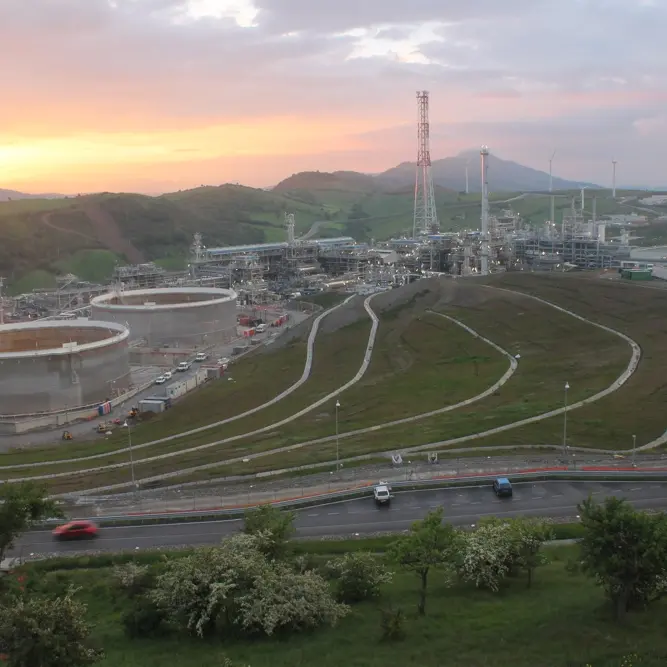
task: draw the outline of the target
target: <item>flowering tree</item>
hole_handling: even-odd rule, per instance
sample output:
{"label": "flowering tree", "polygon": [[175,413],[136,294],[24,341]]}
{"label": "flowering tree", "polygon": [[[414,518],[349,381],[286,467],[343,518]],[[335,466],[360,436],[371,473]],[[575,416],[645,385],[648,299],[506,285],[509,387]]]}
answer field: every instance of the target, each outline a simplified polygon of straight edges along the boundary
{"label": "flowering tree", "polygon": [[297,573],[285,563],[271,560],[259,549],[267,534],[261,531],[256,535],[241,534],[223,542],[220,547],[196,551],[192,556],[168,562],[166,571],[158,577],[151,598],[168,616],[173,622],[200,637],[212,634],[214,630],[229,630],[270,635],[278,631],[296,631],[335,622],[347,612],[347,607],[336,603],[327,584],[322,577],[311,571]]}
{"label": "flowering tree", "polygon": [[392,573],[388,572],[383,562],[370,552],[352,552],[327,563],[327,566],[337,580],[338,596],[341,601],[348,603],[356,602],[379,595],[381,585],[390,582],[392,578]]}
{"label": "flowering tree", "polygon": [[164,573],[158,577],[151,598],[164,611],[172,621],[198,636],[202,637],[214,631],[217,620],[230,626],[235,623],[234,608],[234,597],[245,593],[252,588],[254,582],[266,572],[269,564],[257,548],[255,536],[239,535],[223,542],[219,547],[197,550],[190,556],[169,562]]}
{"label": "flowering tree", "polygon": [[254,587],[238,598],[240,624],[244,629],[252,633],[259,632],[269,636],[277,632],[296,632],[312,629],[324,625],[335,625],[339,619],[345,616],[349,610],[347,606],[335,602],[327,583],[320,575],[310,570],[300,575],[284,564],[275,564],[257,577]]}
{"label": "flowering tree", "polygon": [[74,591],[70,591],[65,596],[53,599],[32,598],[28,599],[20,597],[15,599],[9,604],[0,606],[0,650],[6,657],[7,667],[86,667],[95,663],[103,657],[103,653],[89,646],[87,642],[90,630],[85,621],[86,606],[73,598]]}
{"label": "flowering tree", "polygon": [[259,536],[258,547],[271,560],[282,558],[288,552],[288,543],[294,532],[294,512],[281,510],[271,505],[262,505],[262,506],[246,511],[244,518],[244,533]]}
{"label": "flowering tree", "polygon": [[413,523],[409,534],[401,538],[390,547],[390,557],[403,568],[418,575],[421,583],[418,610],[421,615],[425,614],[428,577],[431,568],[447,568],[453,561],[458,545],[457,533],[450,524],[443,524],[443,510],[439,508],[428,513],[424,519]]}
{"label": "flowering tree", "polygon": [[511,570],[513,562],[512,554],[513,550],[513,536],[510,526],[505,523],[484,523],[474,531],[466,534],[463,542],[459,566],[459,575],[463,580],[471,583],[480,588],[486,588],[497,593],[501,583]]}
{"label": "flowering tree", "polygon": [[545,563],[546,559],[541,550],[542,544],[552,536],[548,522],[527,518],[521,518],[506,520],[492,518],[482,522],[476,531],[465,534],[459,565],[459,574],[463,580],[473,583],[478,587],[488,589],[497,592],[502,582],[506,577],[517,573],[522,570],[527,573],[528,586],[531,585],[534,571],[537,567]]}
{"label": "flowering tree", "polygon": [[30,528],[33,524],[50,517],[62,517],[62,512],[53,501],[47,498],[45,490],[41,487],[29,482],[20,483],[5,483],[0,486],[0,563],[4,560],[8,551],[12,548],[16,539]]}

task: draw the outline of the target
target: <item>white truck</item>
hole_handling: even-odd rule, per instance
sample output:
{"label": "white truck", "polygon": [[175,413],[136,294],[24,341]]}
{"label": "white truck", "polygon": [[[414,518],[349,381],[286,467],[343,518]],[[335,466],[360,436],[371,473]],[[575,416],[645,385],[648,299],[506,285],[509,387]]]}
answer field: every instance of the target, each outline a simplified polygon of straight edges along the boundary
{"label": "white truck", "polygon": [[374,499],[377,505],[388,505],[391,500],[391,489],[390,485],[386,482],[381,481],[374,487],[373,491]]}

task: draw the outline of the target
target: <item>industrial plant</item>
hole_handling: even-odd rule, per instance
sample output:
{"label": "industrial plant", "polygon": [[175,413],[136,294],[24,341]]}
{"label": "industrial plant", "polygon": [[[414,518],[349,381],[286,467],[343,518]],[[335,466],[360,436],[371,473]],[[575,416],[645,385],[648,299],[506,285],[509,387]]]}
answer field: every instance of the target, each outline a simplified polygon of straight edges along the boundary
{"label": "industrial plant", "polygon": [[[508,207],[492,212],[489,196],[489,148],[483,145],[479,152],[479,171],[482,187],[479,228],[445,233],[439,223],[432,179],[428,91],[417,92],[417,145],[414,211],[411,236],[366,244],[349,237],[321,238],[297,237],[295,214],[285,212],[285,241],[209,248],[201,234],[194,234],[187,270],[169,272],[151,263],[116,267],[110,285],[89,284],[72,275],[60,277],[56,288],[23,294],[11,300],[11,311],[0,304],[0,316],[11,324],[0,323],[0,394],[3,398],[0,431],[20,430],[18,415],[47,415],[38,425],[59,425],[87,414],[82,408],[111,401],[117,404],[157,378],[167,385],[150,400],[182,394],[167,382],[172,373],[161,374],[197,358],[204,359],[221,345],[233,345],[232,356],[251,349],[258,329],[286,324],[298,297],[331,288],[364,294],[400,286],[434,274],[460,278],[488,275],[500,271],[565,271],[581,269],[616,269],[623,278],[634,279],[662,275],[666,269],[633,259],[630,228],[639,216],[597,219],[597,200],[582,190],[557,222],[552,192],[550,219],[536,227]],[[218,377],[217,371],[201,373],[181,385],[198,386],[200,377]],[[613,163],[614,190],[617,162]]]}

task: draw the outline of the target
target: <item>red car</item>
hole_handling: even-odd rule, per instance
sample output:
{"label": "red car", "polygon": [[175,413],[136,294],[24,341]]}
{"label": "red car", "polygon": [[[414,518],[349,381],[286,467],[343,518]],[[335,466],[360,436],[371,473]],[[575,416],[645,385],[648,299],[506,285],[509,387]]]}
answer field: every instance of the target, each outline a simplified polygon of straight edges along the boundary
{"label": "red car", "polygon": [[97,537],[98,533],[98,528],[92,521],[80,520],[70,522],[57,527],[53,531],[53,537],[60,540],[73,539],[91,539]]}

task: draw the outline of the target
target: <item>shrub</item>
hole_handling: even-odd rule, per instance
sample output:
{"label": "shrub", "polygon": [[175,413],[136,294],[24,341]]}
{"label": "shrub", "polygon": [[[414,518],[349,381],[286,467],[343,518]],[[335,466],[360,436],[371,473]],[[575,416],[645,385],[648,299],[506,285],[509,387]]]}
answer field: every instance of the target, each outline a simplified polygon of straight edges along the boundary
{"label": "shrub", "polygon": [[398,641],[405,638],[405,632],[404,628],[405,622],[405,616],[402,608],[389,608],[381,610],[381,616],[380,621],[383,641]]}
{"label": "shrub", "polygon": [[154,637],[166,634],[165,615],[163,611],[159,609],[153,601],[145,597],[139,597],[134,600],[133,605],[122,617],[122,622],[126,635],[130,638]]}
{"label": "shrub", "polygon": [[146,565],[140,565],[134,562],[128,562],[123,564],[114,566],[112,573],[113,578],[117,584],[131,595],[135,595],[147,589],[150,584],[149,567]]}
{"label": "shrub", "polygon": [[392,578],[392,573],[388,572],[383,562],[379,558],[368,552],[354,552],[330,561],[327,565],[337,582],[337,596],[340,601],[350,603],[361,601],[379,595],[381,585],[390,582]]}

